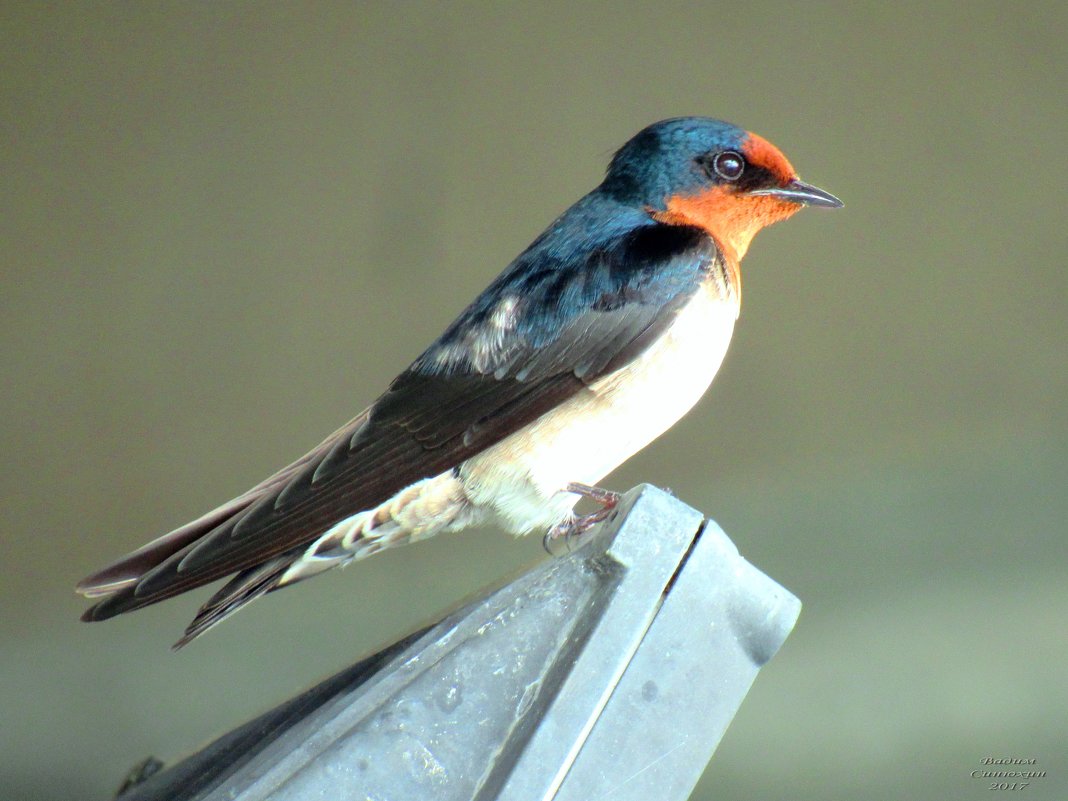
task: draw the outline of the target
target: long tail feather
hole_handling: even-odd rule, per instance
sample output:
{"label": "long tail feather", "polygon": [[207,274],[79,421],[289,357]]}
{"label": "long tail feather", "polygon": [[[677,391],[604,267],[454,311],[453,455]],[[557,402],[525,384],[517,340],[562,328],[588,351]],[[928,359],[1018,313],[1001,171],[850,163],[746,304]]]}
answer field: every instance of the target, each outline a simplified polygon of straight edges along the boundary
{"label": "long tail feather", "polygon": [[172,650],[177,651],[255,599],[277,588],[280,579],[294,559],[293,555],[285,554],[257,567],[239,573],[218,591],[200,608],[180,639],[172,646]]}

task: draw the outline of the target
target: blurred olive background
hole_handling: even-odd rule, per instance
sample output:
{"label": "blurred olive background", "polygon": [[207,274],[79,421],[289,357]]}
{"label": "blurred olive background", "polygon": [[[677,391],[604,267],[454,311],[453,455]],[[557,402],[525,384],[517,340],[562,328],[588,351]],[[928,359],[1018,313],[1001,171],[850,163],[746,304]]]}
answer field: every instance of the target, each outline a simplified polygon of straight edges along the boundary
{"label": "blurred olive background", "polygon": [[171,760],[433,617],[458,599],[543,556],[539,542],[479,531],[400,550],[263,600],[180,654],[168,651],[206,592],[97,626],[81,625],[74,582],[99,566],[238,493],[297,456],[367,404],[553,216],[597,183],[613,150],[649,121],[687,113],[722,117],[763,134],[784,149],[804,178],[843,197],[843,212],[806,211],[758,237],[745,263],[744,313],[714,390],[681,424],[607,480],[614,488],[656,482],[717,520],[751,560],[804,599],[797,630],[757,681],[694,798],[979,799],[988,783],[968,776],[983,756],[1035,758],[1048,775],[1025,790],[1030,798],[1068,798],[1068,486],[1065,38],[1065,3],[604,4],[5,3],[0,9],[2,165],[3,581],[0,585],[0,799],[107,799],[128,767],[150,753]]}

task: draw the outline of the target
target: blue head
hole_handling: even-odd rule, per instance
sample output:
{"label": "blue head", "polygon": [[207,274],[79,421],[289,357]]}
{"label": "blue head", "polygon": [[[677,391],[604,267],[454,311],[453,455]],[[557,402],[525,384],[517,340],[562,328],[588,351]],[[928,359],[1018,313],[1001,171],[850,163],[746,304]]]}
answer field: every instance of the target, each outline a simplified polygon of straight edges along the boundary
{"label": "blue head", "polygon": [[843,205],[834,196],[798,180],[796,172],[784,155],[771,143],[757,135],[726,122],[700,117],[683,117],[661,121],[646,127],[620,148],[612,160],[599,191],[623,203],[645,209],[667,222],[700,225],[741,256],[756,230],[793,214],[804,205],[835,207]]}

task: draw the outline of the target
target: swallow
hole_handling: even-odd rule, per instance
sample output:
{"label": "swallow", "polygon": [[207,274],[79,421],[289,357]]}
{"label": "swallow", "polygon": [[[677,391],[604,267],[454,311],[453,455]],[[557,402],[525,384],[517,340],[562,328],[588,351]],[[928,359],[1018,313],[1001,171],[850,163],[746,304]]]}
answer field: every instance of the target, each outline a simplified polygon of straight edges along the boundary
{"label": "swallow", "polygon": [[[742,303],[740,264],[756,232],[807,207],[839,208],[841,200],[801,180],[785,156],[764,138],[728,123],[690,116],[656,122],[639,132],[615,153],[599,186],[572,205],[526,248],[369,407],[304,456],[246,492],[84,579],[76,589],[96,601],[82,617],[94,622],[144,607],[229,576],[229,580],[202,606],[174,648],[181,647],[259,596],[388,548],[488,523],[516,535],[541,530],[553,538],[584,530],[605,517],[619,496],[596,486],[602,478],[673,425],[698,401],[718,373]],[[580,497],[592,498],[601,508],[581,518],[573,510]]]}

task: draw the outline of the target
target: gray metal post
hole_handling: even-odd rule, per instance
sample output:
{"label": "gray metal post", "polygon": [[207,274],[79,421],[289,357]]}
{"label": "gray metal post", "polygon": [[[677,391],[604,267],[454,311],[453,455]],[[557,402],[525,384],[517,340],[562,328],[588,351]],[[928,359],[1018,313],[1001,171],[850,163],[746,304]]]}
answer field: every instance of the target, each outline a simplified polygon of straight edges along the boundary
{"label": "gray metal post", "polygon": [[536,801],[646,800],[679,801],[688,797],[759,670],[787,638],[801,609],[799,600],[745,561],[717,525],[661,490],[645,485],[629,492],[615,515],[590,542],[571,554],[539,564],[525,574],[220,739],[175,766],[153,776],[121,795],[122,801],[300,801],[304,799]]}

